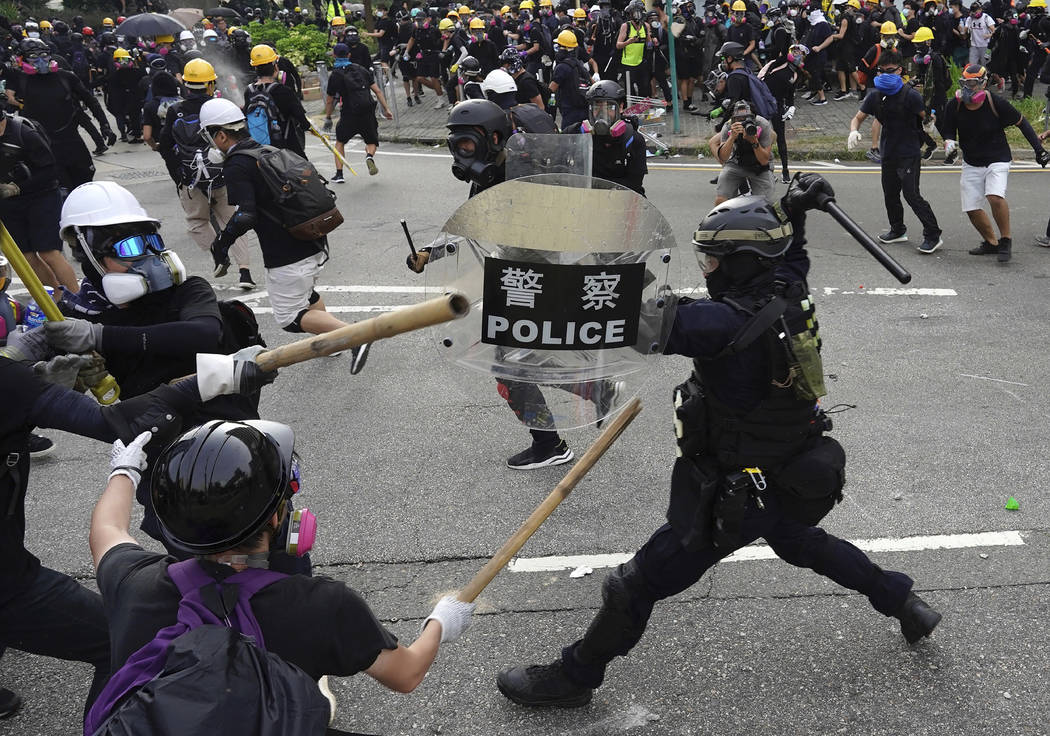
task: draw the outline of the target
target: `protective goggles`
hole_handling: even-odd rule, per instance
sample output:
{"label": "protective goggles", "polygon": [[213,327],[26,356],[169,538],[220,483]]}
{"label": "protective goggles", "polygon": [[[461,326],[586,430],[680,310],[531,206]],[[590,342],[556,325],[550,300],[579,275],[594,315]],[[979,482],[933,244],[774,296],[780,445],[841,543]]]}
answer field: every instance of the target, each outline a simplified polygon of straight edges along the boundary
{"label": "protective goggles", "polygon": [[987,81],[986,77],[980,76],[981,77],[964,78],[960,78],[959,81],[960,86],[974,91],[983,89]]}
{"label": "protective goggles", "polygon": [[154,233],[124,237],[114,242],[109,248],[119,259],[131,259],[140,257],[150,253],[160,254],[165,248],[161,235]]}
{"label": "protective goggles", "polygon": [[590,113],[592,120],[606,120],[611,122],[619,119],[620,115],[620,103],[612,100],[597,100],[590,103]]}

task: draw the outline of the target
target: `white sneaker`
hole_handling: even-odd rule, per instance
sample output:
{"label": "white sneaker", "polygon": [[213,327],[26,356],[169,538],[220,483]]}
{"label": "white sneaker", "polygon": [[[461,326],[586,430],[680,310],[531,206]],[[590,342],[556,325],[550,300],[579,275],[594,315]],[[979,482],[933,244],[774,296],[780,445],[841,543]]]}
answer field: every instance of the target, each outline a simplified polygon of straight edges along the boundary
{"label": "white sneaker", "polygon": [[446,103],[440,98],[438,98],[433,107],[434,110],[441,110],[446,107]]}
{"label": "white sneaker", "polygon": [[320,678],[318,682],[318,686],[321,693],[328,701],[330,705],[330,718],[328,724],[332,725],[337,709],[337,701],[328,684],[328,676],[326,675]]}
{"label": "white sneaker", "polygon": [[783,120],[789,120],[793,118],[796,112],[796,108],[793,104],[786,110],[782,117]]}

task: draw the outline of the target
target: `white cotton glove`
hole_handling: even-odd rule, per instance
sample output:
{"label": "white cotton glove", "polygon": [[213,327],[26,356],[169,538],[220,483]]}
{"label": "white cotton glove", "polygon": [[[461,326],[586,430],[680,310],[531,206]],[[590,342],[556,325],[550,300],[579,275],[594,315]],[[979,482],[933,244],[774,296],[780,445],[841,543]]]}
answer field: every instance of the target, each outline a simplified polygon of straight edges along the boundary
{"label": "white cotton glove", "polygon": [[794,116],[796,112],[796,107],[793,105],[789,106],[782,116],[782,120],[786,121],[791,120]]}
{"label": "white cotton glove", "polygon": [[459,638],[469,627],[476,604],[459,601],[454,595],[449,595],[442,598],[435,607],[430,615],[424,621],[420,632],[430,620],[436,620],[442,625],[440,643],[452,642]]}
{"label": "white cotton glove", "polygon": [[955,140],[949,139],[944,140],[944,148],[946,155],[949,155],[957,149],[957,144]]}
{"label": "white cotton glove", "polygon": [[114,442],[111,452],[111,465],[112,471],[109,476],[109,480],[118,475],[123,475],[130,479],[134,488],[136,489],[147,466],[147,457],[144,448],[152,437],[152,432],[146,431],[135,438],[130,444],[126,445],[119,439]]}
{"label": "white cotton glove", "polygon": [[598,83],[597,82],[601,81],[601,79],[600,75],[596,72],[594,73],[591,75],[592,82]]}
{"label": "white cotton glove", "polygon": [[847,138],[847,148],[851,151],[856,150],[859,146],[862,140],[862,136],[859,130],[851,130]]}
{"label": "white cotton glove", "polygon": [[266,349],[261,346],[249,346],[231,355],[211,354],[197,354],[197,383],[202,402],[208,401],[218,396],[236,393],[250,395],[257,392],[265,385],[276,379],[277,371],[263,372],[255,362],[255,357]]}

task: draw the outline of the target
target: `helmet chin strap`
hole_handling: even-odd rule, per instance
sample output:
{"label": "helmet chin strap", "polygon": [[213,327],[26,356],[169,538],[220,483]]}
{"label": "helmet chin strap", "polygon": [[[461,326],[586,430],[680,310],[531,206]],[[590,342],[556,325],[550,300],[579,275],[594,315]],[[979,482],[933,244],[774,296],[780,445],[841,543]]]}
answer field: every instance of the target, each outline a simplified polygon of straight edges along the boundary
{"label": "helmet chin strap", "polygon": [[100,276],[104,276],[107,272],[106,268],[101,264],[95,256],[83,232],[78,225],[73,227],[78,242],[88,260],[96,270]]}

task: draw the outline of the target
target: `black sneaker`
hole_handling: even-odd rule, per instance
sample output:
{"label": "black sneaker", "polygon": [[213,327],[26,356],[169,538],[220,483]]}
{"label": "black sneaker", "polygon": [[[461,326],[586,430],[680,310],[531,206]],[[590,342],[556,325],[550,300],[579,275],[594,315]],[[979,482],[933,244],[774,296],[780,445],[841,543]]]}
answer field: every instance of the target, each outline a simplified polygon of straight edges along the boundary
{"label": "black sneaker", "polygon": [[849,91],[840,91],[834,98],[835,101],[840,101],[852,98],[853,94]]}
{"label": "black sneaker", "polygon": [[595,404],[595,409],[597,418],[596,427],[600,429],[605,418],[616,404],[620,394],[626,385],[623,380],[610,380],[606,379],[595,385],[592,391],[591,401]]}
{"label": "black sneaker", "polygon": [[46,456],[52,453],[54,449],[54,444],[52,440],[41,435],[35,434],[31,434],[28,443],[29,452],[32,459],[38,459]]}
{"label": "black sneaker", "polygon": [[892,230],[880,234],[877,236],[879,241],[885,244],[904,242],[909,241],[905,230],[896,231],[891,229]]}
{"label": "black sneaker", "polygon": [[420,94],[418,94],[414,96],[414,101],[416,105],[421,105],[422,103],[420,99]]}
{"label": "black sneaker", "polygon": [[944,160],[943,165],[947,166],[952,165],[955,163],[958,157],[959,153],[957,148],[947,155]]}
{"label": "black sneaker", "polygon": [[881,164],[882,159],[880,149],[873,147],[865,154],[866,158],[876,164]]}
{"label": "black sneaker", "polygon": [[351,375],[356,375],[365,367],[370,350],[371,343],[364,343],[363,345],[352,349],[351,354],[352,356],[350,370]]}
{"label": "black sneaker", "polygon": [[983,240],[980,245],[968,251],[969,255],[984,255],[997,254],[999,250],[997,245],[992,245]]}
{"label": "black sneaker", "polygon": [[100,144],[93,150],[93,155],[98,156],[104,155],[108,149],[107,145]]}
{"label": "black sneaker", "polygon": [[246,268],[239,268],[239,280],[237,284],[238,287],[244,290],[250,290],[256,288],[256,284],[253,279],[250,273],[250,270]]}
{"label": "black sneaker", "polygon": [[111,147],[118,141],[116,134],[110,132],[106,137],[106,146]]}
{"label": "black sneaker", "polygon": [[333,183],[345,183],[344,175],[342,169],[337,169],[330,181]]}
{"label": "black sneaker", "polygon": [[412,107],[414,103],[411,97],[406,97],[406,101],[407,107]]}
{"label": "black sneaker", "polygon": [[378,169],[376,165],[372,156],[367,156],[365,162],[370,175],[374,176],[374,175],[378,174]]}
{"label": "black sneaker", "polygon": [[119,142],[127,143],[128,141],[126,134],[121,134],[119,138]]}
{"label": "black sneaker", "polygon": [[0,719],[6,718],[17,712],[21,705],[22,701],[18,694],[6,688],[0,688]]}
{"label": "black sneaker", "polygon": [[922,159],[928,161],[932,159],[935,150],[935,146],[927,145],[923,150],[921,155]]}
{"label": "black sneaker", "polygon": [[507,462],[508,467],[515,469],[525,470],[558,465],[569,462],[575,457],[572,451],[567,445],[563,438],[555,445],[546,447],[533,444],[525,450],[509,458]]}
{"label": "black sneaker", "polygon": [[1001,237],[999,240],[998,249],[998,254],[997,258],[998,262],[1003,263],[1010,261],[1011,257],[1012,243],[1012,238]]}
{"label": "black sneaker", "polygon": [[916,248],[920,253],[927,254],[932,254],[943,245],[943,239],[938,236],[936,239],[930,238],[924,238],[923,242]]}
{"label": "black sneaker", "polygon": [[901,631],[909,644],[914,644],[922,638],[931,634],[942,618],[941,614],[932,608],[922,599],[910,591],[900,611],[896,616],[901,621]]}
{"label": "black sneaker", "polygon": [[818,106],[828,105],[828,101],[825,97],[824,99],[815,99],[810,102],[811,105]]}
{"label": "black sneaker", "polygon": [[569,679],[565,673],[560,660],[548,665],[518,666],[501,671],[497,677],[497,686],[501,693],[517,704],[527,706],[564,707],[566,708],[583,706],[591,702],[593,690],[579,685]]}

